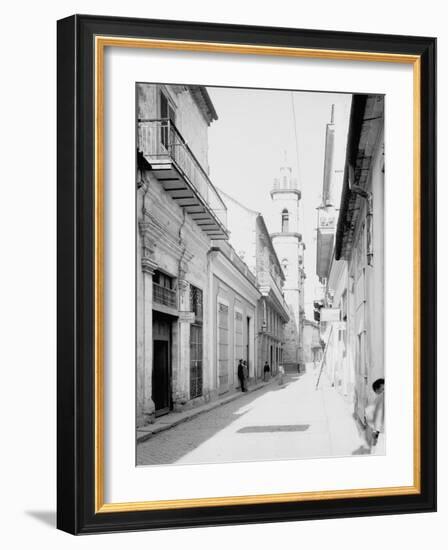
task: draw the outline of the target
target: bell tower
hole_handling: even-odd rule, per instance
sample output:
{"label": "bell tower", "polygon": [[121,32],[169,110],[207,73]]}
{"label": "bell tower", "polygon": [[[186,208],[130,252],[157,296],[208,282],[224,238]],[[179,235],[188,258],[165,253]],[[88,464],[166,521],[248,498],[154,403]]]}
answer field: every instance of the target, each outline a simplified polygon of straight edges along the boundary
{"label": "bell tower", "polygon": [[288,305],[291,319],[285,329],[285,342],[283,358],[285,365],[297,366],[301,359],[300,355],[302,327],[302,317],[304,313],[303,296],[303,283],[304,279],[303,258],[305,245],[302,241],[302,236],[299,230],[299,206],[301,195],[297,180],[293,175],[292,167],[288,165],[285,153],[285,160],[279,171],[279,176],[275,179],[270,193],[272,202],[271,227],[273,231],[271,235],[272,241],[279,260],[282,266],[285,277],[285,283],[283,289],[285,300]]}

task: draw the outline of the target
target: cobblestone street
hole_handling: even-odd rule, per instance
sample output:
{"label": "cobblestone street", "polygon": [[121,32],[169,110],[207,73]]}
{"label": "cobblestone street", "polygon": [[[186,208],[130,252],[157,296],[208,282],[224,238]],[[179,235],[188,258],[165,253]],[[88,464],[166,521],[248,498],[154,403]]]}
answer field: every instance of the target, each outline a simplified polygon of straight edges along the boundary
{"label": "cobblestone street", "polygon": [[312,457],[345,456],[353,454],[366,454],[368,450],[347,405],[341,396],[324,381],[319,389],[315,390],[317,371],[311,371],[303,375],[289,374],[281,387],[274,379],[269,385],[258,391],[249,393],[234,401],[216,408],[168,430],[154,435],[137,446],[137,465],[164,464],[218,463],[257,460],[291,459]]}

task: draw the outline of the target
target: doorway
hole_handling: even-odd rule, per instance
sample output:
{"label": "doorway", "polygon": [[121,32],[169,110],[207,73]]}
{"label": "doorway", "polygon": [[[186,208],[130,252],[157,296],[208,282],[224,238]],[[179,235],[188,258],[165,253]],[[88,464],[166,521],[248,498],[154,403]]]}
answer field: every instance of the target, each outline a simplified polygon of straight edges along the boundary
{"label": "doorway", "polygon": [[167,414],[171,408],[171,321],[169,317],[153,311],[153,358],[152,381],[152,397],[155,407],[155,417]]}
{"label": "doorway", "polygon": [[168,341],[160,340],[154,340],[154,346],[153,351],[154,357],[153,380],[153,399],[155,406],[156,417],[168,413],[170,408],[169,397],[169,364]]}
{"label": "doorway", "polygon": [[250,351],[250,323],[251,319],[250,317],[246,317],[246,357],[248,373],[249,377],[251,372],[250,367],[250,362],[251,358]]}

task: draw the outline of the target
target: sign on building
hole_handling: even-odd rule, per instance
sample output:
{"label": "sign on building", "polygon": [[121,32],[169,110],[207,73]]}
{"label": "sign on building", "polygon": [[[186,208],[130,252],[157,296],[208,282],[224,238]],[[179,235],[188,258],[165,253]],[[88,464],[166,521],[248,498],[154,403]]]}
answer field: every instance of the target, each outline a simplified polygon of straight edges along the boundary
{"label": "sign on building", "polygon": [[321,322],[335,322],[340,321],[340,309],[338,308],[321,308],[320,313],[320,318]]}

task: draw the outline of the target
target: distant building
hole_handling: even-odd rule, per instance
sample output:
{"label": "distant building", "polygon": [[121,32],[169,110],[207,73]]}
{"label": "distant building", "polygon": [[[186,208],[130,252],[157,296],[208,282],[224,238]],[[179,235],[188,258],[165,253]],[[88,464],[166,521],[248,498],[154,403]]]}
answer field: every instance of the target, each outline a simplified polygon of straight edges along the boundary
{"label": "distant building", "polygon": [[215,241],[210,251],[210,314],[212,330],[208,340],[210,358],[212,363],[215,367],[213,371],[216,378],[212,385],[217,391],[218,396],[238,387],[237,369],[240,358],[247,362],[249,381],[254,381],[257,377],[257,370],[259,362],[256,342],[257,322],[257,309],[261,294],[257,287],[256,277],[227,241]]}
{"label": "distant building", "polygon": [[258,364],[259,369],[257,374],[260,379],[263,375],[263,365],[266,360],[270,366],[272,375],[276,375],[280,364],[285,363],[285,354],[289,335],[288,330],[290,318],[290,312],[283,291],[283,286],[285,282],[285,277],[263,217],[259,214],[256,218],[256,269],[258,286],[262,296],[258,306],[259,307],[258,344],[260,360]]}
{"label": "distant building", "polygon": [[320,291],[315,296],[315,321],[319,321],[320,337],[325,343],[327,348],[324,356],[326,373],[332,384],[339,389],[344,379],[342,391],[345,395],[349,394],[349,387],[353,387],[353,381],[349,371],[345,372],[347,365],[345,359],[347,351],[345,333],[336,326],[337,321],[328,321],[325,313],[327,308],[332,308],[334,304],[339,305],[346,289],[346,279],[343,272],[344,266],[340,264],[339,268],[333,263],[339,202],[343,183],[345,158],[336,155],[336,151],[341,149],[339,142],[343,141],[345,147],[347,137],[341,133],[341,127],[335,121],[335,109],[333,104],[331,111],[330,122],[326,124],[325,135],[325,145],[321,203],[317,210],[316,268],[316,272],[321,286]]}
{"label": "distant building", "polygon": [[223,191],[219,191],[226,205],[228,214],[228,227],[230,231],[230,241],[240,257],[244,259],[251,271],[255,274],[258,288],[261,294],[257,307],[258,311],[257,339],[257,355],[258,359],[254,375],[258,379],[263,378],[263,366],[266,360],[269,364],[272,374],[276,374],[280,363],[284,360],[287,324],[290,318],[289,309],[283,293],[283,288],[285,281],[285,276],[263,217],[260,213],[250,209]]}
{"label": "distant building", "polygon": [[273,231],[271,235],[273,245],[281,264],[285,277],[283,289],[285,300],[288,305],[290,319],[285,330],[285,343],[283,361],[286,366],[297,366],[303,359],[301,355],[303,336],[303,322],[305,314],[304,303],[304,282],[305,278],[304,263],[304,252],[305,248],[299,228],[299,204],[301,196],[297,181],[292,175],[292,168],[285,165],[280,168],[280,175],[275,181],[271,191],[272,209],[269,219],[270,227]]}
{"label": "distant building", "polygon": [[320,330],[319,323],[304,318],[303,325],[302,359],[305,364],[313,363],[317,367],[321,360],[322,356],[322,347],[320,337]]}

